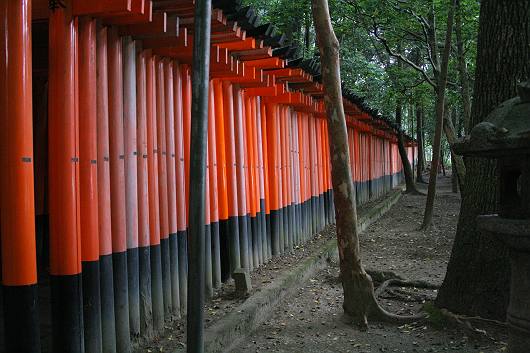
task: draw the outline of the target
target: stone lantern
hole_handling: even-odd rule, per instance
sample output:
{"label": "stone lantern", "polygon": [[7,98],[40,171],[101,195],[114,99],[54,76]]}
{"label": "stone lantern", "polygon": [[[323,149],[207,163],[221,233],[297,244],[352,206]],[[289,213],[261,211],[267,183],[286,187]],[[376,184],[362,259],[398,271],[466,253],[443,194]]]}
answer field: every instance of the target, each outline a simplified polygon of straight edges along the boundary
{"label": "stone lantern", "polygon": [[489,158],[497,160],[499,202],[498,207],[498,214],[479,216],[477,220],[478,229],[486,233],[495,236],[508,246],[511,265],[511,278],[510,299],[507,316],[510,333],[508,348],[509,353],[530,353],[530,81],[519,85],[518,90],[519,96],[504,102],[489,115],[485,121],[475,126],[471,132],[462,142],[455,144],[455,152],[464,156]]}

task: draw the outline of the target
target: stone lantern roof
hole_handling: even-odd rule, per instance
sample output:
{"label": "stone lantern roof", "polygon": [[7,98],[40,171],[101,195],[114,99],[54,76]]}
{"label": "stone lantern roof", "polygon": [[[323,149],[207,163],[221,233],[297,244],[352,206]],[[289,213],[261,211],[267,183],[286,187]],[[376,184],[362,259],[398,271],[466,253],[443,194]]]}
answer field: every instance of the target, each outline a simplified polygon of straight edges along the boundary
{"label": "stone lantern roof", "polygon": [[511,156],[519,154],[530,154],[530,80],[518,85],[518,96],[508,100],[499,105],[485,120],[474,127],[469,135],[465,137],[454,146],[456,153],[466,156],[473,156],[489,158],[498,158],[504,156]]}

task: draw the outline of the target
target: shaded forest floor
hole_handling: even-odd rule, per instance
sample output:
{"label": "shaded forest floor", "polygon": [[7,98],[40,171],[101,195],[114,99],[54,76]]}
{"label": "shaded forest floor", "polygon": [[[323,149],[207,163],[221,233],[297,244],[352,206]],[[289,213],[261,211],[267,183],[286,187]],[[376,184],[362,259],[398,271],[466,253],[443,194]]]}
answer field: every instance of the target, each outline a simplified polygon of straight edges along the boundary
{"label": "shaded forest floor", "polygon": [[[481,352],[485,353],[506,351],[506,329],[484,324],[474,325],[479,331],[473,331],[461,325],[455,325],[443,317],[432,315],[429,320],[419,323],[401,325],[370,323],[368,332],[361,332],[344,317],[342,309],[342,287],[337,278],[339,271],[336,262],[314,276],[293,297],[289,298],[277,308],[271,318],[263,323],[248,339],[232,351],[237,353],[250,352],[425,352]],[[438,194],[436,198],[433,229],[426,233],[417,230],[421,224],[425,201],[425,196],[404,195],[390,211],[361,234],[361,252],[365,266],[369,269],[394,272],[407,279],[422,280],[437,284],[442,283],[451,250],[459,214],[460,198],[451,192],[451,178],[440,176],[438,182]],[[436,290],[391,287],[379,299],[383,307],[392,312],[402,314],[416,313],[436,297]],[[426,192],[426,185],[419,186]]]}

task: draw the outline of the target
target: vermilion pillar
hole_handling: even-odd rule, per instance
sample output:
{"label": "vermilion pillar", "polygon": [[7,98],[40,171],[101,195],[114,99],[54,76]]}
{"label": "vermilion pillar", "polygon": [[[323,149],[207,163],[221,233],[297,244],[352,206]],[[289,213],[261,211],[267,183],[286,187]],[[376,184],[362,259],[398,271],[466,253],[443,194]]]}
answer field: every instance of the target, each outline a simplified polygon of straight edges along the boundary
{"label": "vermilion pillar", "polygon": [[4,320],[6,352],[14,352],[40,353],[40,342],[37,297],[37,277],[35,231],[33,145],[32,118],[32,73],[31,50],[31,0],[11,0],[0,3],[0,36],[3,40],[0,49],[0,171],[0,213],[2,261],[2,278],[4,302]]}
{"label": "vermilion pillar", "polygon": [[324,178],[325,173],[324,158],[323,159],[324,149],[323,124],[323,119],[317,119],[319,150],[319,187],[320,209],[320,213],[321,229],[325,228],[325,203],[324,194],[325,176]]}
{"label": "vermilion pillar", "polygon": [[249,158],[251,162],[251,174],[252,206],[252,213],[254,229],[253,232],[253,250],[254,248],[256,253],[255,260],[255,267],[257,267],[263,263],[262,248],[262,231],[259,213],[260,209],[259,176],[258,154],[257,150],[258,146],[257,141],[257,132],[256,123],[257,119],[256,114],[256,110],[255,97],[248,97],[250,108],[250,113],[247,118],[249,135],[248,139],[249,143]]}
{"label": "vermilion pillar", "polygon": [[239,194],[237,176],[235,139],[234,120],[233,118],[234,110],[233,89],[230,83],[226,81],[222,83],[223,110],[226,156],[227,197],[228,207],[228,225],[230,262],[231,272],[241,267],[239,217],[238,194]]}
{"label": "vermilion pillar", "polygon": [[210,223],[212,242],[211,250],[212,262],[212,273],[213,287],[218,289],[221,285],[221,259],[220,244],[219,221],[219,200],[217,157],[216,121],[216,107],[214,95],[214,85],[212,81],[210,81],[209,90],[209,98],[208,133],[208,157],[210,164],[207,178],[209,179],[210,195]]}
{"label": "vermilion pillar", "polygon": [[173,63],[168,60],[163,60],[164,72],[165,111],[166,155],[167,184],[168,196],[168,217],[170,265],[172,308],[173,313],[180,317],[179,269],[177,229],[177,207],[176,184],[176,165],[175,142],[175,120]]}
{"label": "vermilion pillar", "polygon": [[[329,136],[327,120],[324,120],[324,161],[326,168],[326,173],[325,178],[326,182],[325,189],[327,197],[328,202],[327,217],[327,221],[329,224],[333,224],[333,216],[331,211],[333,202],[332,203],[331,178],[331,167],[330,163],[329,142]],[[354,158],[352,154],[352,158]]]}
{"label": "vermilion pillar", "polygon": [[246,210],[245,214],[247,221],[248,242],[247,247],[249,254],[249,270],[252,271],[255,265],[254,260],[253,241],[252,224],[251,217],[252,199],[250,175],[250,162],[248,150],[248,139],[246,115],[245,100],[241,89],[236,91],[236,97],[239,96],[241,107],[241,140],[243,151],[243,157],[242,161],[244,178],[243,181],[243,187],[245,191],[245,201]]}
{"label": "vermilion pillar", "polygon": [[116,29],[108,28],[108,76],[109,98],[109,126],[110,160],[111,206],[114,289],[117,352],[128,352],[130,348],[130,337],[129,314],[127,258],[126,217],[126,195],[124,133],[123,97],[122,46]]}
{"label": "vermilion pillar", "polygon": [[149,213],[148,167],[148,160],[149,154],[147,140],[146,73],[146,55],[143,51],[137,54],[136,77],[137,136],[137,164],[138,206],[138,247],[139,269],[139,290],[141,299],[139,304],[140,314],[140,331],[143,336],[150,336],[152,331],[152,305],[151,272],[150,235],[149,228],[150,224]]}
{"label": "vermilion pillar", "polygon": [[281,241],[280,237],[282,225],[280,223],[280,214],[281,212],[279,204],[279,180],[280,180],[278,164],[278,151],[279,147],[278,138],[278,131],[277,117],[276,113],[277,109],[276,105],[270,104],[266,105],[267,145],[269,191],[270,215],[271,239],[272,255],[276,256],[280,254],[281,244],[280,246]]}
{"label": "vermilion pillar", "polygon": [[285,120],[284,124],[285,128],[286,170],[286,187],[287,193],[286,208],[289,220],[289,239],[290,249],[294,248],[295,240],[294,214],[293,209],[293,189],[292,166],[292,159],[291,136],[292,132],[291,123],[291,111],[290,107],[285,107]]}
{"label": "vermilion pillar", "polygon": [[269,173],[268,145],[267,136],[267,121],[266,104],[260,104],[261,114],[260,112],[261,124],[261,139],[263,158],[263,162],[262,166],[264,179],[264,190],[265,224],[266,230],[267,252],[267,257],[268,259],[272,258],[272,244],[271,240],[272,234],[271,230],[270,209],[270,200]]}
{"label": "vermilion pillar", "polygon": [[160,238],[159,192],[158,171],[158,149],[156,115],[156,78],[155,59],[150,53],[146,53],[146,115],[147,137],[148,161],[148,179],[149,213],[150,245],[151,275],[152,304],[153,312],[153,324],[155,331],[163,330],[164,318],[163,292]]}
{"label": "vermilion pillar", "polygon": [[317,233],[317,208],[316,181],[318,178],[316,174],[316,149],[315,126],[315,118],[311,115],[309,115],[308,120],[308,138],[309,148],[310,170],[311,197],[311,215],[310,219],[312,220],[312,234]]}
{"label": "vermilion pillar", "polygon": [[174,94],[175,133],[176,175],[177,219],[177,231],[179,283],[180,309],[181,314],[186,312],[187,296],[187,256],[186,193],[185,160],[184,162],[184,118],[183,89],[182,85],[184,72],[178,62],[174,62],[173,66]]}
{"label": "vermilion pillar", "polygon": [[280,156],[279,156],[281,172],[281,193],[280,191],[281,199],[281,206],[283,217],[283,221],[284,239],[283,243],[285,251],[289,251],[291,247],[291,239],[290,222],[289,213],[287,208],[288,204],[287,185],[288,181],[287,158],[288,157],[286,135],[286,114],[284,106],[279,106],[279,126],[280,148]]}
{"label": "vermilion pillar", "polygon": [[229,236],[230,232],[229,223],[228,187],[226,157],[226,153],[224,105],[222,82],[218,80],[212,81],[214,92],[215,118],[213,123],[215,124],[216,149],[217,169],[218,208],[220,248],[220,251],[223,256],[220,257],[221,269],[221,276],[223,280],[229,277],[230,270],[230,260],[233,255],[229,251]]}
{"label": "vermilion pillar", "polygon": [[[111,211],[111,197],[98,197],[98,220],[100,263],[100,285],[102,340],[103,353],[116,353],[116,337],[114,303],[114,292],[112,248]],[[107,54],[107,29],[103,27],[97,27],[97,88],[96,92],[97,108],[97,145],[98,175],[98,195],[111,195],[110,185],[109,140],[108,99],[108,77]]]}
{"label": "vermilion pillar", "polygon": [[304,113],[301,118],[302,134],[301,133],[302,139],[303,165],[303,182],[304,188],[303,195],[304,207],[303,205],[304,230],[306,235],[305,238],[309,238],[312,234],[312,224],[310,216],[311,210],[311,185],[310,180],[309,157],[309,141],[308,124],[309,118],[308,114]]}
{"label": "vermilion pillar", "polygon": [[258,183],[258,191],[259,209],[258,216],[260,228],[261,239],[261,248],[262,262],[265,263],[269,258],[268,243],[267,238],[266,217],[265,194],[264,159],[264,153],[263,153],[265,146],[262,131],[262,119],[261,101],[259,97],[256,97],[254,101],[255,103],[255,119],[256,143]]}
{"label": "vermilion pillar", "polygon": [[256,215],[256,203],[255,199],[256,183],[255,172],[254,151],[252,102],[250,97],[244,95],[243,99],[245,116],[243,121],[245,134],[246,160],[247,192],[249,207],[250,234],[251,245],[249,251],[251,251],[252,257],[252,264],[251,268],[259,266],[259,261],[258,236],[259,238],[258,225]]}
{"label": "vermilion pillar", "polygon": [[189,185],[190,163],[190,144],[191,122],[191,92],[192,88],[191,77],[191,68],[187,65],[182,65],[182,88],[183,120],[183,132],[184,154],[185,176],[186,208],[186,225],[188,228],[189,216]]}
{"label": "vermilion pillar", "polygon": [[241,267],[248,269],[250,268],[249,248],[249,240],[248,223],[247,210],[246,179],[244,167],[245,159],[244,135],[242,105],[243,104],[239,88],[234,88],[232,92],[233,96],[233,114],[232,118],[234,123],[234,133],[235,159],[237,183],[237,200],[239,219],[239,238],[241,262]]}
{"label": "vermilion pillar", "polygon": [[294,217],[295,243],[297,246],[300,242],[300,235],[301,228],[299,222],[299,178],[298,167],[300,158],[298,154],[297,143],[297,113],[292,111],[291,120],[291,146],[292,154],[291,160],[293,193],[292,208],[293,206]]}
{"label": "vermilion pillar", "polygon": [[72,18],[70,6],[52,9],[49,19],[49,126],[49,200],[50,222],[50,266],[52,305],[53,352],[83,353],[83,329],[81,267],[80,206],[79,183],[79,144],[77,66],[77,19]]}
{"label": "vermilion pillar", "polygon": [[136,88],[137,84],[136,79],[136,44],[131,37],[122,37],[123,59],[123,107],[124,129],[125,175],[125,198],[126,204],[125,208],[126,224],[127,254],[128,292],[129,308],[129,317],[130,331],[132,335],[137,336],[140,334],[140,300],[139,277],[138,231],[138,191],[137,170],[138,166],[137,151],[137,123]]}
{"label": "vermilion pillar", "polygon": [[98,211],[97,160],[97,124],[96,75],[96,21],[88,18],[81,18],[79,25],[79,119],[80,197],[81,213],[80,226],[82,251],[83,304],[85,349],[90,352],[102,352],[101,312],[100,287],[99,250]]}
{"label": "vermilion pillar", "polygon": [[172,304],[171,287],[169,240],[168,200],[167,163],[166,158],[167,154],[165,118],[166,114],[165,109],[165,97],[164,70],[162,58],[155,58],[156,72],[156,130],[158,145],[158,161],[159,207],[160,221],[159,225],[160,229],[160,239],[162,270],[162,277],[165,318],[169,319],[171,315]]}

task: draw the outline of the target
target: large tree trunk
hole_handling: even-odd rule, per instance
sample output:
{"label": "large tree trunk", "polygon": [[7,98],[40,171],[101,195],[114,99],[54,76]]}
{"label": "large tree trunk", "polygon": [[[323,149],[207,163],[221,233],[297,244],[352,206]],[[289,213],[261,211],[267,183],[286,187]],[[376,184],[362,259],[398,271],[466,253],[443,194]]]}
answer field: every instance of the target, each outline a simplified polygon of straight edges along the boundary
{"label": "large tree trunk", "polygon": [[[503,320],[505,316],[508,301],[509,287],[509,263],[505,246],[493,237],[484,235],[476,230],[476,217],[481,214],[490,214],[496,211],[497,196],[496,163],[483,159],[471,158],[466,160],[467,174],[458,226],[452,252],[445,279],[436,299],[437,306],[446,308],[453,312]],[[516,83],[527,78],[530,72],[530,3],[526,0],[499,1],[491,0],[483,0],[481,4],[475,86],[475,95],[471,115],[471,126],[480,123],[500,103],[516,95]]]}
{"label": "large tree trunk", "polygon": [[[441,141],[443,125],[445,93],[447,82],[447,76],[449,57],[451,45],[455,0],[449,0],[449,10],[447,22],[447,27],[444,50],[441,63],[441,67],[437,77],[437,81],[436,90],[437,94],[436,103],[436,119],[435,134],[433,144],[433,155],[430,174],[427,199],[422,227],[423,230],[431,228],[436,189],[437,175],[441,152]],[[437,48],[433,47],[434,52]]]}
{"label": "large tree trunk", "polygon": [[423,127],[423,111],[420,105],[416,105],[416,123],[417,127],[416,132],[416,138],[418,145],[418,159],[417,166],[416,181],[419,182],[424,183],[423,177],[423,173],[425,170],[425,158],[424,145],[423,132],[424,134]]}
{"label": "large tree trunk", "polygon": [[408,158],[408,154],[404,142],[404,138],[402,130],[402,104],[400,100],[399,100],[396,106],[396,122],[400,129],[398,133],[398,148],[401,159],[403,165],[403,169],[405,178],[406,188],[406,193],[420,194],[415,185],[413,171],[410,162]]}

